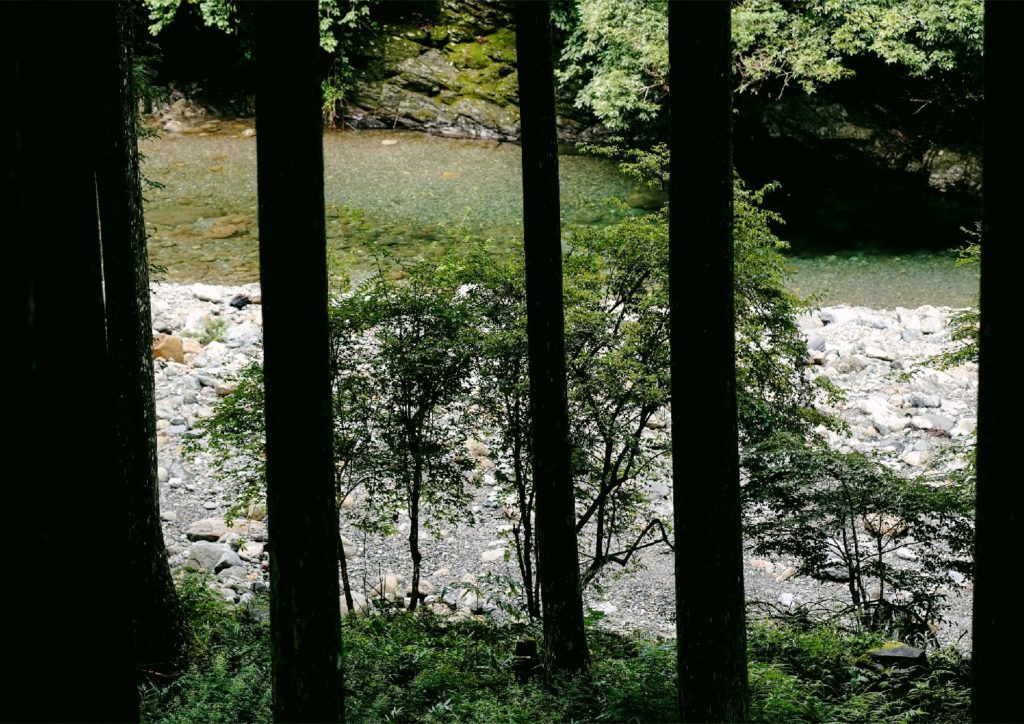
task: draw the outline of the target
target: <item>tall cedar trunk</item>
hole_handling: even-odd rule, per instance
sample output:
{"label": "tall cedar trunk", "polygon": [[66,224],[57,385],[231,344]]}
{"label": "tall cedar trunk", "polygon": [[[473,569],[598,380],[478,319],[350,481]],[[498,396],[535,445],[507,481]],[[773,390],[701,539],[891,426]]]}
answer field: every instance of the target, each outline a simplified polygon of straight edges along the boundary
{"label": "tall cedar trunk", "polygon": [[676,71],[671,99],[670,280],[674,491],[679,707],[684,721],[744,721],[747,717],[747,683],[735,367],[732,214],[730,46],[730,5],[723,2],[669,2],[669,37],[670,67]]}
{"label": "tall cedar trunk", "polygon": [[116,440],[115,471],[123,490],[129,523],[127,546],[132,552],[128,572],[138,668],[168,674],[181,668],[184,643],[183,617],[169,569],[160,520],[148,260],[143,215],[136,132],[136,101],[133,87],[132,8],[127,2],[95,4],[93,34],[100,46],[97,55],[100,72],[100,109],[96,139],[97,184],[101,227],[108,344],[113,383]]}
{"label": "tall cedar trunk", "polygon": [[536,494],[536,527],[539,577],[541,583],[546,660],[550,672],[575,672],[587,670],[589,660],[583,617],[568,428],[565,358],[559,190],[549,2],[515,2],[522,149],[528,350],[533,429],[533,475]]}
{"label": "tall cedar trunk", "polygon": [[[82,29],[91,8],[73,3],[0,3],[0,37],[4,99],[3,128],[3,203],[13,206],[5,215],[5,292],[15,296],[4,308],[12,324],[6,339],[10,384],[5,394],[4,416],[13,422],[3,437],[5,535],[24,552],[5,561],[5,612],[0,654],[4,661],[2,715],[12,720],[132,720],[138,717],[129,613],[126,604],[127,529],[117,486],[108,464],[112,446],[112,412],[106,351],[94,172],[88,123],[71,123],[53,107],[53,79],[62,79],[61,101],[69,108],[88,108],[96,86],[92,39]],[[75,552],[75,534],[85,526],[107,540],[100,557]]]}
{"label": "tall cedar trunk", "polygon": [[1020,132],[1017,108],[1020,63],[1017,36],[1024,21],[1024,4],[989,1],[985,3],[985,79],[983,221],[981,274],[975,578],[973,629],[973,682],[975,721],[1015,721],[1021,719],[1020,684],[1024,677],[1018,654],[1024,647],[1024,628],[1020,627],[1020,600],[1006,591],[1006,574],[1012,567],[1010,559],[1024,537],[1024,487],[1013,471],[1019,469],[1018,432],[1019,394],[1012,394],[1020,370],[1015,341],[1020,332],[1015,312],[1019,305],[1017,278],[1024,267],[1024,244],[1021,239],[1019,211],[1023,190],[1018,171],[1024,162],[1024,139]]}
{"label": "tall cedar trunk", "polygon": [[274,712],[276,721],[339,721],[343,715],[337,537],[338,527],[332,453],[332,417],[330,381],[320,85],[318,75],[318,19],[316,2],[262,2],[253,5],[256,23],[258,180],[261,277],[264,321],[267,477],[269,530],[271,543],[271,624]]}

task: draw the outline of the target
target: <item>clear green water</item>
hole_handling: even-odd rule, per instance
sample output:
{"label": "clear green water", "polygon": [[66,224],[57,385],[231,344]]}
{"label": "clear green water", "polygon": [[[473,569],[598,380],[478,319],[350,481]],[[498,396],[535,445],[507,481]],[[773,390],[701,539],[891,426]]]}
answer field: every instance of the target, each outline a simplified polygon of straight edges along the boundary
{"label": "clear green water", "polygon": [[[422,134],[381,131],[325,133],[324,146],[327,235],[339,271],[359,279],[372,261],[363,241],[368,238],[398,256],[425,254],[455,228],[495,240],[498,249],[509,247],[521,233],[520,147],[510,144],[439,138]],[[142,142],[144,176],[164,186],[146,191],[146,218],[151,262],[166,268],[169,281],[239,284],[258,280],[255,138],[243,136],[250,123],[214,120],[184,132]],[[802,293],[820,293],[824,302],[863,304],[879,307],[926,304],[969,305],[977,287],[977,270],[954,268],[951,254],[919,253],[900,256],[852,254],[793,258],[795,288]],[[606,224],[658,201],[621,175],[608,160],[568,154],[560,158],[563,221],[569,224]],[[638,208],[609,202],[615,198],[626,198]]]}
{"label": "clear green water", "polygon": [[803,296],[817,295],[824,304],[850,304],[890,309],[899,306],[912,308],[925,304],[960,307],[976,305],[979,282],[978,267],[954,267],[955,256],[948,252],[918,251],[904,254],[860,253],[848,252],[815,256],[800,255],[790,259],[795,271],[791,286]]}

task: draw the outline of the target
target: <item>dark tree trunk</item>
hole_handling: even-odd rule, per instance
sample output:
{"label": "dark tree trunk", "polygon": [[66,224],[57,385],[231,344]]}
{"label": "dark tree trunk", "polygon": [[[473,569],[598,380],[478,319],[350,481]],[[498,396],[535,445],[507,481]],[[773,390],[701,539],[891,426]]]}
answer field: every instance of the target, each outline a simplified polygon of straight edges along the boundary
{"label": "dark tree trunk", "polygon": [[340,566],[341,580],[341,590],[344,597],[347,611],[351,612],[355,610],[354,600],[352,594],[351,586],[349,576],[346,553],[344,549],[344,540],[339,533],[338,540],[338,554]]}
{"label": "dark tree trunk", "polygon": [[[14,296],[4,307],[10,325],[6,338],[8,373],[4,412],[11,424],[3,437],[5,535],[20,551],[7,559],[4,572],[4,623],[0,649],[4,661],[2,717],[12,720],[121,721],[138,719],[130,623],[126,600],[127,528],[117,484],[109,465],[113,420],[107,362],[92,144],[87,122],[72,123],[54,107],[54,80],[61,79],[61,103],[76,109],[88,108],[96,88],[92,38],[81,30],[89,18],[89,6],[75,3],[0,3],[0,47],[4,101],[2,151],[3,204],[14,207],[4,214],[5,292]],[[78,549],[82,532],[100,536],[102,552]]]}
{"label": "dark tree trunk", "polygon": [[536,493],[536,529],[546,660],[550,672],[575,672],[587,670],[589,657],[583,621],[573,484],[571,473],[565,362],[559,189],[549,2],[515,2],[522,148],[528,349],[533,429],[533,476]]}
{"label": "dark tree trunk", "polygon": [[183,617],[169,569],[160,522],[149,279],[136,132],[137,107],[133,85],[132,8],[127,2],[93,4],[93,35],[98,45],[100,104],[96,142],[97,183],[102,241],[108,346],[113,384],[116,441],[115,472],[123,491],[128,518],[127,548],[132,552],[128,575],[138,668],[165,674],[179,670],[183,660],[184,632]]}
{"label": "dark tree trunk", "polygon": [[1016,721],[1022,717],[1019,687],[1024,675],[1018,654],[1024,647],[1024,630],[1020,622],[1020,600],[1006,590],[1015,552],[1024,536],[1024,487],[1020,483],[1019,434],[1018,353],[1019,322],[1015,311],[1019,305],[1019,277],[1024,264],[1024,245],[1021,240],[1019,209],[1024,190],[1019,177],[1024,158],[1024,145],[1017,108],[1021,66],[1018,36],[1024,20],[1024,5],[1017,2],[985,2],[985,77],[983,221],[981,275],[975,577],[973,627],[973,677],[974,717],[976,721]]}
{"label": "dark tree trunk", "polygon": [[674,494],[678,668],[680,718],[685,721],[746,721],[747,683],[735,367],[732,214],[730,43],[730,3],[721,2],[669,2],[670,65],[674,72],[671,101],[670,278]]}
{"label": "dark tree trunk", "polygon": [[411,559],[413,565],[410,589],[410,599],[409,610],[414,611],[418,605],[422,555],[419,548],[420,499],[422,486],[422,471],[418,462],[415,464],[414,481],[409,489],[410,503],[409,511],[410,521],[410,529],[408,537]]}
{"label": "dark tree trunk", "polygon": [[305,2],[263,2],[252,5],[256,20],[257,126],[260,256],[264,322],[268,515],[273,552],[271,567],[271,634],[273,662],[274,717],[278,721],[339,721],[343,715],[337,537],[338,521],[334,484],[324,211],[317,4]]}

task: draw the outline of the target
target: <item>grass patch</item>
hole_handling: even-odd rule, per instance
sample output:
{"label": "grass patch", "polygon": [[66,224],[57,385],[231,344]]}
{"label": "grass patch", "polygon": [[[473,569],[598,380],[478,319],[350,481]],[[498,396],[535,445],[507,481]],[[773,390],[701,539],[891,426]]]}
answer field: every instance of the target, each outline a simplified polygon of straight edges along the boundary
{"label": "grass patch", "polygon": [[[500,625],[478,620],[451,621],[425,613],[386,612],[343,621],[347,722],[410,721],[435,722],[654,722],[675,720],[675,643],[615,634],[592,628],[589,632],[593,663],[590,680],[518,681],[513,668],[516,641],[542,637],[538,628],[527,625]],[[877,721],[969,721],[969,662],[953,651],[930,652],[930,672],[915,678],[907,674],[876,671],[866,664],[864,653],[881,642],[877,637],[847,634],[832,628],[799,622],[752,622],[748,635],[752,720],[774,722]],[[188,577],[180,585],[191,632],[192,664],[188,671],[174,682],[142,688],[144,721],[187,722],[271,721],[269,630],[264,605],[249,609],[233,608],[220,602],[198,577]]]}

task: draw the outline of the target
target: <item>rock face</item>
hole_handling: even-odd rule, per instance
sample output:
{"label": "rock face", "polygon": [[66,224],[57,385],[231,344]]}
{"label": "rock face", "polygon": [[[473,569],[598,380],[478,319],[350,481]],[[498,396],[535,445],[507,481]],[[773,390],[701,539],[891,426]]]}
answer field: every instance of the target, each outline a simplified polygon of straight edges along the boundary
{"label": "rock face", "polygon": [[433,24],[421,27],[394,26],[385,28],[386,33],[371,42],[356,63],[365,66],[364,74],[344,109],[339,108],[344,124],[370,128],[401,128],[485,139],[510,140],[518,137],[517,78],[515,72],[515,38],[513,30],[486,19],[499,17],[495,11],[481,17],[475,27],[468,24],[467,13],[453,11],[439,15]]}
{"label": "rock face", "polygon": [[766,106],[762,117],[765,130],[770,136],[781,137],[827,150],[832,158],[887,170],[924,175],[929,187],[939,191],[963,191],[978,195],[981,189],[981,163],[979,149],[966,146],[956,147],[939,143],[913,139],[894,112],[876,104],[859,104],[839,96],[827,97],[794,93],[781,97],[779,101]]}
{"label": "rock face", "polygon": [[768,98],[738,93],[736,164],[743,177],[778,180],[787,192],[775,196],[774,207],[787,221],[790,234],[841,240],[850,245],[868,238],[895,244],[908,238],[935,240],[936,248],[959,244],[964,236],[956,230],[980,217],[981,169],[980,124],[972,114],[981,110],[968,100],[954,112],[940,110],[936,104],[911,103],[908,98],[917,97],[895,70],[890,69],[836,82],[811,95],[795,90]]}
{"label": "rock face", "polygon": [[[509,3],[478,0],[442,0],[432,12],[425,9],[381,24],[382,32],[366,44],[352,59],[360,77],[352,94],[334,108],[333,121],[336,126],[371,128],[401,128],[462,137],[513,141],[519,137],[518,90],[514,25]],[[587,138],[598,132],[594,125],[573,117],[559,118],[559,133],[565,141]]]}

